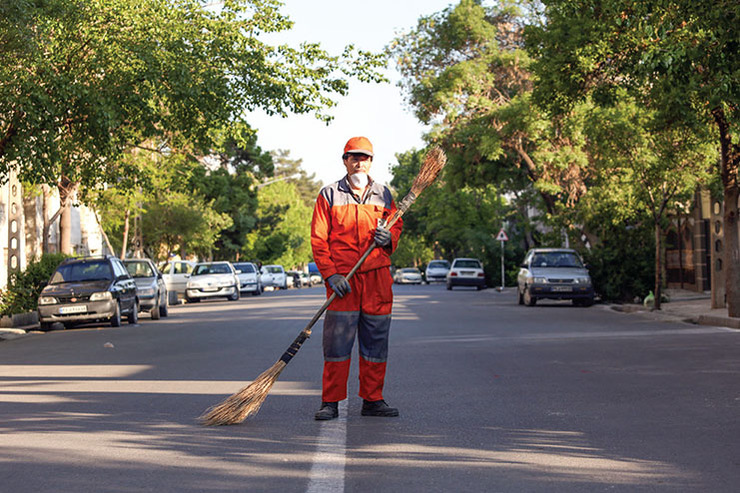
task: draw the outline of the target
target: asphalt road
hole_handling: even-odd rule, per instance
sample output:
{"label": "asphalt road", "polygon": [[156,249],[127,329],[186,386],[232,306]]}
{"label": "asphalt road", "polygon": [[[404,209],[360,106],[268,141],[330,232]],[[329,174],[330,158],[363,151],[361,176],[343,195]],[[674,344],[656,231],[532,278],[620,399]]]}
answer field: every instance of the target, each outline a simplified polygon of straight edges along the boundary
{"label": "asphalt road", "polygon": [[653,320],[641,315],[618,313],[602,305],[579,309],[562,302],[541,302],[535,307],[517,306],[515,293],[459,289],[449,292],[439,285],[397,287],[385,399],[401,410],[401,418],[361,418],[355,364],[350,379],[350,400],[341,406],[340,419],[324,423],[312,420],[320,402],[321,353],[319,328],[282,374],[259,414],[242,425],[210,428],[198,425],[197,415],[248,383],[275,362],[324,300],[322,288],[275,292],[234,302],[218,301],[173,307],[170,317],[154,322],[143,315],[136,326],[86,328],[48,333],[0,342],[0,492],[306,492],[542,492],[647,491],[735,492],[740,484],[740,331]]}

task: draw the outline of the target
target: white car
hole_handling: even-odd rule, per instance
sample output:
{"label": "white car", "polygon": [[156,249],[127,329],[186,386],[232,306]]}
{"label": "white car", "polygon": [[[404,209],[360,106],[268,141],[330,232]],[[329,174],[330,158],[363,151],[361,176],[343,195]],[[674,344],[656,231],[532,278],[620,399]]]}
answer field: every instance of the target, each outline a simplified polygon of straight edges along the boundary
{"label": "white car", "polygon": [[425,279],[427,283],[436,282],[442,282],[446,281],[447,274],[450,269],[450,265],[449,261],[445,260],[431,260],[428,264],[425,270]]}
{"label": "white car", "polygon": [[177,260],[175,261],[169,261],[160,266],[159,270],[162,274],[168,294],[168,302],[170,305],[177,304],[179,298],[184,298],[189,276],[197,262],[182,260]]}
{"label": "white car", "polygon": [[186,301],[191,302],[197,302],[204,298],[225,297],[232,301],[239,300],[240,294],[239,286],[240,286],[236,271],[230,262],[223,261],[218,262],[205,262],[196,264],[188,281],[185,296]]}
{"label": "white car", "polygon": [[478,259],[472,258],[455,258],[446,277],[446,287],[449,291],[455,286],[475,286],[479,291],[485,287],[485,276],[482,264]]}
{"label": "white car", "polygon": [[270,286],[276,288],[287,289],[288,285],[287,276],[282,265],[266,265],[261,268],[262,279],[262,283],[264,287]]}
{"label": "white car", "polygon": [[250,292],[254,295],[260,295],[264,291],[260,272],[256,265],[250,262],[235,262],[233,265],[237,272],[240,284],[240,292]]}
{"label": "white car", "polygon": [[398,284],[422,284],[422,277],[421,273],[418,268],[413,268],[402,268],[396,270],[393,278],[394,282]]}

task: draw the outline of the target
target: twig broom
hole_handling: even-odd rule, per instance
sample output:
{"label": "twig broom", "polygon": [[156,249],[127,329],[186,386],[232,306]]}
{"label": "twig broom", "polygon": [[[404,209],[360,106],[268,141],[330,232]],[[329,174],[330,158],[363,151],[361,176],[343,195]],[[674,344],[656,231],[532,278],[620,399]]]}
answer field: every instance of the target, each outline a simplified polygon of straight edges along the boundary
{"label": "twig broom", "polygon": [[[337,293],[332,293],[307,325],[283,354],[271,367],[261,374],[250,384],[220,403],[210,408],[199,418],[204,425],[228,425],[241,423],[248,417],[257,413],[282,371],[312,333],[312,328],[335,298]],[[413,183],[410,191],[397,206],[397,210],[386,226],[390,228],[410,207],[424,190],[433,183],[446,163],[446,155],[440,147],[436,146],[429,151],[426,156],[419,172]],[[372,243],[347,276],[347,281],[351,278],[374,249],[376,243]]]}

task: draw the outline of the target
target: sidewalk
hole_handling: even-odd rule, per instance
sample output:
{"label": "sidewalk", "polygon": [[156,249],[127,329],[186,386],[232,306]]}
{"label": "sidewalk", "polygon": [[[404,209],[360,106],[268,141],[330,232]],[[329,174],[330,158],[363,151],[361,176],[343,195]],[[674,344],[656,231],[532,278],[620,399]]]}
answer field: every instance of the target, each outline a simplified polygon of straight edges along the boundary
{"label": "sidewalk", "polygon": [[701,293],[677,289],[667,289],[666,293],[671,301],[661,303],[661,310],[653,310],[637,304],[609,305],[614,310],[628,313],[639,312],[655,319],[673,320],[705,325],[726,327],[740,330],[740,318],[729,318],[727,308],[711,309],[711,298],[709,293]]}

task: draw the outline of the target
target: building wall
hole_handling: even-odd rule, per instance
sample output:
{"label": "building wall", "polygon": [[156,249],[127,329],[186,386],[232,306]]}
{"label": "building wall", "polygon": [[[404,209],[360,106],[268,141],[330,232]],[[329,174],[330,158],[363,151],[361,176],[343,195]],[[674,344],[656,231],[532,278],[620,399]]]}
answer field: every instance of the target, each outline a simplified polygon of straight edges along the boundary
{"label": "building wall", "polygon": [[[40,257],[43,247],[44,201],[47,203],[46,213],[49,218],[58,210],[60,202],[58,192],[47,188],[45,194],[40,186],[37,190],[24,190],[12,175],[7,182],[0,186],[0,289],[6,288],[10,271],[9,258],[10,249],[11,203],[11,195],[15,184],[20,206],[16,208],[16,226],[18,230],[18,264],[21,271],[29,262]],[[83,205],[74,205],[72,209],[72,235],[73,251],[79,255],[98,255],[108,253],[98,223],[92,210]],[[50,229],[50,251],[58,251],[59,236],[57,219]]]}

